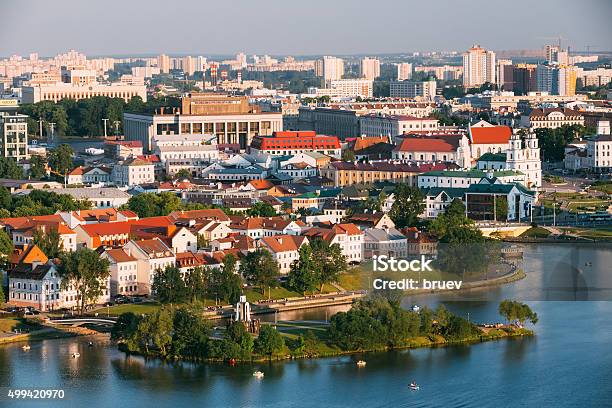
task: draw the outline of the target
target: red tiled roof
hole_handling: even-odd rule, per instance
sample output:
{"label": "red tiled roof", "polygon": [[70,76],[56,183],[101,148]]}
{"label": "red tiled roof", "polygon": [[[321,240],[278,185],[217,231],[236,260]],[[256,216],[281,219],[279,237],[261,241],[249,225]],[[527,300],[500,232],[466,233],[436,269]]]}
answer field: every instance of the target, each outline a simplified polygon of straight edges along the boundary
{"label": "red tiled roof", "polygon": [[494,126],[490,127],[470,127],[471,138],[472,144],[501,144],[508,143],[509,139],[512,134],[511,128],[507,126]]}
{"label": "red tiled roof", "polygon": [[455,152],[459,145],[459,138],[444,137],[418,136],[409,136],[404,138],[399,147],[396,148],[396,151],[409,152]]}
{"label": "red tiled roof", "polygon": [[276,235],[262,238],[262,242],[272,251],[276,253],[282,252],[297,251],[307,238],[303,236],[285,235]]}

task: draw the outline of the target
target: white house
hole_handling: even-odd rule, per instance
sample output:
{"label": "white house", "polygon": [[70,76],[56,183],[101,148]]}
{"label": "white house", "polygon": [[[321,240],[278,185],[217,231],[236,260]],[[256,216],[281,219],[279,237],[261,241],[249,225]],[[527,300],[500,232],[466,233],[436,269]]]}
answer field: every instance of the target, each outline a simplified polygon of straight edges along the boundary
{"label": "white house", "polygon": [[289,235],[276,235],[274,236],[263,237],[261,240],[261,247],[269,251],[274,259],[277,263],[281,274],[287,274],[290,270],[291,265],[295,260],[299,259],[299,250],[301,246],[309,242],[307,238],[303,236]]}
{"label": "white house", "polygon": [[132,256],[130,248],[118,248],[114,249],[106,249],[101,255],[102,258],[110,260],[110,296],[120,295],[133,295],[138,294],[138,262],[136,258]]}
{"label": "white house", "polygon": [[394,228],[382,229],[372,228],[364,231],[364,252],[363,254],[366,259],[370,259],[373,256],[385,255],[390,257],[401,258],[405,258],[408,254],[407,238],[398,230]]}
{"label": "white house", "polygon": [[155,182],[155,167],[153,163],[137,158],[130,158],[115,164],[113,171],[113,182],[119,186],[131,186]]}
{"label": "white house", "polygon": [[138,294],[151,294],[151,290],[155,275],[158,270],[162,270],[169,266],[175,266],[176,260],[175,253],[159,238],[142,240],[130,240],[124,247],[124,249],[130,251],[130,255],[136,258],[138,270],[137,274],[138,290]]}

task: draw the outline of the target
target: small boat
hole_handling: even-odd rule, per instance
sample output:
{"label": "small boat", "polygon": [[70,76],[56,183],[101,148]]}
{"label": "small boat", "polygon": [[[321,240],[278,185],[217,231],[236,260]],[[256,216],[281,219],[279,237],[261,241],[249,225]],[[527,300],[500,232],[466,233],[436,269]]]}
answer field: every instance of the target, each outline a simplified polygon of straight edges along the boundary
{"label": "small boat", "polygon": [[358,360],[360,361],[356,361],[358,362],[356,363],[358,367],[365,367],[366,365],[366,361],[362,360]]}
{"label": "small boat", "polygon": [[259,378],[259,379],[264,377],[264,373],[260,371],[255,371],[253,374],[254,377]]}
{"label": "small boat", "polygon": [[94,343],[93,345],[93,342],[90,341],[88,344],[89,347],[93,347]]}
{"label": "small boat", "polygon": [[22,345],[22,349],[25,351],[26,351],[30,350],[31,346],[27,344],[23,346]]}
{"label": "small boat", "polygon": [[413,382],[409,384],[410,389],[413,390],[418,390],[421,388],[414,382]]}
{"label": "small boat", "polygon": [[80,357],[80,353],[76,352],[71,354],[72,358],[76,358]]}

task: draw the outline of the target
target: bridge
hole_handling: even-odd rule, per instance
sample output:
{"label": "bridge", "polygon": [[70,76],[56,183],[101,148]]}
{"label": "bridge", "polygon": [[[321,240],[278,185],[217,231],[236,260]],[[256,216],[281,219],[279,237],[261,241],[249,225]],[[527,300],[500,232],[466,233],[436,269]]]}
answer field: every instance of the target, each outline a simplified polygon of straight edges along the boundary
{"label": "bridge", "polygon": [[81,318],[62,318],[50,319],[50,322],[54,324],[75,326],[79,326],[85,324],[91,324],[111,326],[115,324],[117,319],[112,317],[83,317]]}

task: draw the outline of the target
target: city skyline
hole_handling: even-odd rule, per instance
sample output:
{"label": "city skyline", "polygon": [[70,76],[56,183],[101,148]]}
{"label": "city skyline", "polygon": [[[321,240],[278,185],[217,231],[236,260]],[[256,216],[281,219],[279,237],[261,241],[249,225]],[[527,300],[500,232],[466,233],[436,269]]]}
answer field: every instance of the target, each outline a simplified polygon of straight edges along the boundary
{"label": "city skyline", "polygon": [[[372,14],[363,12],[366,7],[354,7],[354,2],[339,0],[332,5],[315,0],[308,9],[276,0],[267,0],[268,7],[261,7],[261,3],[234,2],[230,4],[207,4],[187,0],[182,7],[173,11],[165,9],[166,4],[157,0],[122,3],[112,0],[103,5],[64,0],[50,4],[38,0],[7,1],[3,4],[4,23],[0,27],[0,38],[11,39],[0,44],[0,56],[37,52],[42,56],[53,55],[71,48],[93,55],[152,55],[161,53],[176,54],[228,55],[243,51],[249,54],[294,55],[337,55],[390,54],[420,51],[464,51],[476,42],[492,50],[537,49],[548,43],[556,43],[560,34],[564,45],[576,50],[608,51],[604,39],[612,37],[612,29],[607,23],[612,4],[599,0],[577,3],[549,1],[533,3],[521,2],[513,8],[517,12],[500,10],[484,0],[476,1],[465,7],[458,7],[456,3],[445,0],[436,9],[436,20],[409,18],[416,14],[427,14],[431,6],[420,4],[395,3],[387,0],[378,3],[379,21],[386,20],[383,31],[378,24],[372,24]],[[38,28],[33,30],[20,19],[25,16]],[[529,14],[518,12],[524,6],[529,6]],[[423,35],[427,29],[432,29],[432,36]],[[76,22],[73,15],[83,16]],[[601,12],[588,13],[596,8]],[[210,15],[223,17],[210,19]],[[515,30],[520,22],[521,30]]]}

